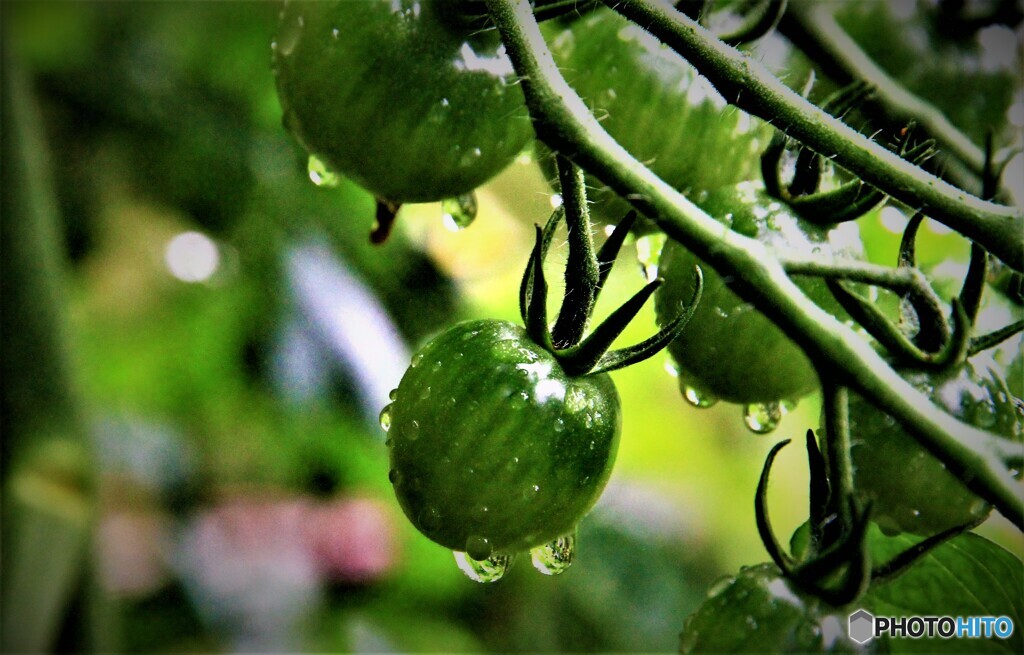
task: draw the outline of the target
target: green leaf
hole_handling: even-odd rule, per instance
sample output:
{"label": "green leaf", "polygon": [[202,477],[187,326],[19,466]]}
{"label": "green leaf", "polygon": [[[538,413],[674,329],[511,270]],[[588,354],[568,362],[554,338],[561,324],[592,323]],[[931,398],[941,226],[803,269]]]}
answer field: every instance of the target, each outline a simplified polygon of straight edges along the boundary
{"label": "green leaf", "polygon": [[[1014,632],[1009,639],[928,639],[892,638],[888,640],[892,653],[946,653],[961,652],[984,653],[1024,653],[1024,639],[1021,632],[1024,603],[1024,564],[1012,554],[996,544],[972,533],[967,533],[939,546],[906,572],[891,582],[872,587],[859,604],[876,616],[1007,616],[1014,622]],[[874,530],[870,541],[875,565],[884,563],[918,540],[904,534],[889,539]]]}

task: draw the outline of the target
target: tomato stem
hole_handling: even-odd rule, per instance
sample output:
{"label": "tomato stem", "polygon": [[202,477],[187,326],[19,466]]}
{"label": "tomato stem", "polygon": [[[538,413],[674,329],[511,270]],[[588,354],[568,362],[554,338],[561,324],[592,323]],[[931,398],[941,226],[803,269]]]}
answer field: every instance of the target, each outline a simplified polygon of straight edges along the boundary
{"label": "tomato stem", "polygon": [[557,348],[567,348],[579,343],[585,332],[593,310],[600,283],[599,266],[594,249],[583,171],[561,155],[555,155],[567,227],[569,247],[565,270],[565,285],[562,305],[552,333],[552,340]]}

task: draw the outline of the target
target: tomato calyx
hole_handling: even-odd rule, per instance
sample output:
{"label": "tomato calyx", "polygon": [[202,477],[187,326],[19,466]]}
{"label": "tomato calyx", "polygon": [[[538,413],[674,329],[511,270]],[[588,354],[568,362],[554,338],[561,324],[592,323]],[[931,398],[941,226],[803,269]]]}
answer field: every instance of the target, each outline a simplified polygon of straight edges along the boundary
{"label": "tomato calyx", "polygon": [[896,578],[937,547],[980,524],[984,518],[950,528],[926,538],[879,565],[873,565],[868,548],[868,529],[870,525],[871,506],[832,483],[838,472],[829,473],[829,464],[819,449],[813,430],[807,430],[806,441],[810,478],[810,505],[807,542],[798,556],[787,553],[774,535],[767,511],[767,488],[772,465],[779,451],[791,442],[787,439],[778,443],[768,453],[758,484],[755,499],[755,513],[758,532],[767,551],[784,576],[802,591],[837,607],[848,605],[862,596],[870,587],[886,583]]}
{"label": "tomato calyx", "polygon": [[[617,225],[599,250],[595,252],[593,246],[582,171],[559,154],[557,158],[564,205],[554,211],[544,227],[536,226],[536,240],[520,286],[520,313],[529,335],[538,345],[551,352],[570,376],[609,372],[645,360],[665,348],[685,327],[699,302],[703,287],[703,277],[699,266],[695,267],[695,288],[689,303],[653,337],[631,347],[609,351],[612,344],[663,282],[660,278],[652,281],[611,314],[588,335],[584,336],[598,298],[625,238],[636,219],[636,212],[630,211]],[[564,218],[568,221],[569,251],[565,275],[565,291],[560,311],[553,328],[549,324],[547,308],[547,283],[544,276],[543,263],[558,223]]]}
{"label": "tomato calyx", "polygon": [[[820,190],[825,164],[820,154],[797,143],[780,131],[776,131],[761,159],[761,170],[766,189],[770,195],[785,202],[805,219],[818,225],[829,226],[857,219],[883,202],[886,196],[882,191],[856,178],[829,190]],[[840,119],[870,98],[874,92],[874,87],[864,81],[856,81],[838,90],[822,102],[821,109]],[[936,153],[934,139],[912,144],[915,123],[911,122],[900,131],[898,140],[889,147],[898,155],[916,165],[922,164]],[[794,172],[788,184],[783,181],[783,171],[788,164],[793,165]],[[805,98],[814,82],[812,74],[804,88]]]}

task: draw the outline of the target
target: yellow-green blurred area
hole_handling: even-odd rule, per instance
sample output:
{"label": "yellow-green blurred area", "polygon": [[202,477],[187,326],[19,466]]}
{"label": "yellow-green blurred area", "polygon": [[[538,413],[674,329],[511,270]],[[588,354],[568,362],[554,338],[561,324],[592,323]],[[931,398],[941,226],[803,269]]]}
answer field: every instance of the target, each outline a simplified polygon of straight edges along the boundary
{"label": "yellow-green blurred area", "polygon": [[[613,375],[622,398],[624,429],[616,468],[601,501],[580,526],[576,562],[560,577],[541,576],[523,556],[500,583],[479,585],[460,573],[450,552],[422,538],[403,517],[389,485],[387,455],[377,415],[416,348],[450,323],[479,316],[518,320],[518,286],[539,224],[552,212],[552,191],[528,153],[478,193],[480,214],[468,229],[449,230],[439,204],[404,207],[389,242],[372,247],[373,198],[344,180],[332,187],[312,183],[304,154],[282,128],[269,58],[279,5],[271,2],[18,3],[3,6],[5,62],[21,66],[41,130],[58,219],[57,318],[70,365],[59,394],[81,409],[55,434],[6,434],[5,494],[20,509],[4,512],[5,567],[12,552],[36,554],[12,580],[30,590],[51,586],[62,610],[39,627],[54,648],[77,651],[92,647],[127,652],[201,651],[422,652],[521,651],[675,651],[684,620],[717,578],[768,559],[755,530],[752,498],[767,449],[819,425],[820,399],[807,397],[768,436],[749,433],[735,404],[697,410],[685,403],[662,355]],[[777,534],[787,535],[807,518],[806,454],[796,444],[782,452],[773,474],[770,507]],[[892,265],[907,215],[890,206],[860,223],[870,258]],[[644,278],[632,240],[624,249],[598,307],[598,319],[642,288]],[[921,266],[967,260],[967,242],[928,221],[918,239]],[[1020,555],[1023,544],[997,516],[982,530]],[[625,346],[657,331],[648,307],[621,338]],[[555,299],[566,237],[560,232],[548,264]],[[45,426],[56,411],[40,396],[24,410]],[[49,477],[50,470],[78,472],[73,484]],[[6,585],[4,612],[23,600]],[[46,564],[48,556],[69,563],[71,573]],[[36,444],[20,452],[18,439]]]}

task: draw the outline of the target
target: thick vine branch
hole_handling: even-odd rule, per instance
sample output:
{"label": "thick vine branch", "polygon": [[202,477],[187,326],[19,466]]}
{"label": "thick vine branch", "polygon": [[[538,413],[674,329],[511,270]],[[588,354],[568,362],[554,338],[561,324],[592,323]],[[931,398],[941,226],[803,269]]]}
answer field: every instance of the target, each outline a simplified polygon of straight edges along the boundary
{"label": "thick vine branch", "polygon": [[987,202],[964,192],[915,166],[826,113],[783,84],[766,68],[748,55],[722,42],[695,21],[656,0],[632,0],[620,2],[605,0],[613,9],[639,25],[680,54],[714,85],[726,100],[743,110],[767,121],[886,193],[980,244],[1016,270],[1024,272],[1024,210]]}
{"label": "thick vine branch", "polygon": [[893,122],[905,124],[912,119],[938,143],[941,153],[951,155],[965,164],[978,184],[985,171],[985,153],[935,107],[909,91],[878,66],[842,28],[827,8],[815,3],[793,3],[779,25],[780,31],[800,46],[812,48],[814,61],[823,67],[842,84],[858,80],[869,80],[874,88],[874,98]]}
{"label": "thick vine branch", "polygon": [[640,211],[656,219],[660,227],[723,275],[731,275],[739,284],[737,291],[796,340],[816,363],[836,371],[837,382],[851,387],[903,423],[913,435],[976,493],[994,505],[1017,526],[1024,529],[1024,503],[1002,459],[1022,457],[1022,447],[960,422],[938,408],[890,368],[868,343],[808,299],[788,276],[779,262],[763,244],[732,231],[705,213],[644,166],[611,138],[560,74],[534,18],[528,0],[486,0],[521,82],[538,137],[624,196]]}

